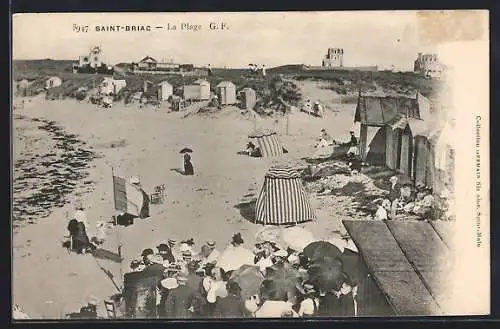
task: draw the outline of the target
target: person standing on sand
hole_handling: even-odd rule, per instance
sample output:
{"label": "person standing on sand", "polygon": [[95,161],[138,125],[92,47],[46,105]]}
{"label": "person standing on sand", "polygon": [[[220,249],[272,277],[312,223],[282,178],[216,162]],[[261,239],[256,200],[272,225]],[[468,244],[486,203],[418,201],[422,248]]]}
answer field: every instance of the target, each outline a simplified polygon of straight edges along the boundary
{"label": "person standing on sand", "polygon": [[191,162],[191,157],[189,153],[185,153],[184,156],[184,175],[194,175],[194,170],[193,166]]}
{"label": "person standing on sand", "polygon": [[390,181],[391,185],[389,193],[389,199],[391,203],[390,217],[389,218],[391,219],[395,219],[396,215],[396,211],[400,197],[401,197],[401,187],[396,176],[391,176]]}

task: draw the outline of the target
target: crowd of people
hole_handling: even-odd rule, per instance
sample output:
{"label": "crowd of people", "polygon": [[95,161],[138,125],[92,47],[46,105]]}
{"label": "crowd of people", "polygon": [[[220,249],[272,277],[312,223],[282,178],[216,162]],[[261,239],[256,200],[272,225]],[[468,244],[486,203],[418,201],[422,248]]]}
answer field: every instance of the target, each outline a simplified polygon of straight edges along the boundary
{"label": "crowd of people", "polygon": [[399,219],[406,218],[410,216],[422,219],[450,219],[451,214],[449,201],[449,197],[446,192],[436,196],[432,188],[421,184],[414,186],[411,184],[399,184],[397,175],[389,178],[390,184],[390,189],[386,198],[380,198],[373,201],[377,204],[377,210],[374,216],[375,220]]}
{"label": "crowd of people", "polygon": [[[184,318],[213,317],[217,318],[339,316],[356,316],[357,312],[356,294],[359,281],[360,274],[354,273],[351,266],[349,275],[344,269],[343,257],[346,253],[357,256],[355,252],[349,249],[347,240],[337,239],[339,247],[324,241],[319,242],[329,245],[331,250],[329,255],[320,253],[325,249],[318,248],[319,253],[306,255],[305,251],[283,248],[279,243],[268,241],[258,243],[251,249],[245,248],[243,237],[239,233],[232,236],[231,242],[220,253],[214,241],[208,241],[201,247],[199,252],[194,252],[194,240],[183,241],[177,246],[176,241],[171,239],[157,246],[155,251],[149,248],[144,250],[139,258],[130,262],[132,271],[150,274],[158,277],[155,317],[164,318]],[[230,253],[232,257],[233,263],[227,261]]]}

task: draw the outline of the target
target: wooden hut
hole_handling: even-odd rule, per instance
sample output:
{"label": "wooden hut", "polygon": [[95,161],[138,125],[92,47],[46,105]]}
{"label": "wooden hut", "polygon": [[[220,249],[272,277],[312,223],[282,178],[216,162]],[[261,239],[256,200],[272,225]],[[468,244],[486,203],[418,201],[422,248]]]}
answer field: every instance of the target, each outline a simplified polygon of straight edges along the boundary
{"label": "wooden hut", "polygon": [[190,85],[185,85],[183,92],[183,98],[186,100],[209,100],[211,96],[210,88],[210,84],[207,80],[199,79],[194,82]]}
{"label": "wooden hut", "polygon": [[241,107],[243,109],[247,109],[252,110],[254,107],[256,103],[256,92],[251,88],[247,87],[240,91]]}
{"label": "wooden hut", "polygon": [[168,81],[164,81],[158,84],[159,88],[160,87],[158,91],[158,100],[161,101],[166,101],[170,98],[169,97],[173,95],[173,87]]}
{"label": "wooden hut", "polygon": [[220,105],[232,105],[236,103],[236,88],[234,84],[230,81],[221,81],[216,87],[216,91],[219,101]]}

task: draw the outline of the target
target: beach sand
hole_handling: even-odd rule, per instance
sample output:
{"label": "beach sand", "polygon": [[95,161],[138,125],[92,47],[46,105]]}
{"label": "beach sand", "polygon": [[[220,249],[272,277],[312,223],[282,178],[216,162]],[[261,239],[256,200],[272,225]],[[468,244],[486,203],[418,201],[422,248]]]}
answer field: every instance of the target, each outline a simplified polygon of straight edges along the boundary
{"label": "beach sand", "polygon": [[[28,118],[41,118],[54,121],[68,132],[79,136],[93,151],[102,156],[92,161],[86,179],[95,182],[91,191],[80,197],[73,194],[66,206],[56,209],[47,217],[16,230],[13,237],[13,303],[21,305],[24,311],[33,318],[60,318],[70,312],[77,312],[90,294],[102,300],[117,292],[115,285],[121,286],[119,264],[106,260],[97,260],[90,255],[71,255],[60,245],[67,226],[66,212],[71,213],[77,199],[82,200],[90,224],[89,235],[95,234],[95,223],[99,220],[109,221],[116,212],[113,206],[112,167],[116,175],[127,177],[138,175],[146,191],[151,194],[155,185],[166,184],[166,199],[164,204],[150,206],[151,218],[137,221],[132,226],[109,230],[103,249],[116,252],[118,244],[122,244],[124,259],[122,272],[126,274],[131,259],[136,258],[144,248],[153,248],[170,237],[178,241],[193,237],[198,247],[209,239],[215,240],[219,249],[224,248],[234,233],[241,232],[246,244],[253,244],[255,234],[262,226],[250,223],[235,206],[250,194],[257,195],[263,182],[265,172],[277,159],[251,158],[236,153],[244,149],[248,134],[253,130],[254,122],[235,108],[226,108],[212,117],[199,115],[183,118],[184,113],[169,113],[116,104],[112,109],[98,108],[94,105],[70,100],[49,102],[36,97],[23,109],[13,111]],[[326,128],[333,138],[346,141],[352,126],[355,104],[341,104],[337,95],[332,91],[319,88],[315,82],[304,81],[300,83],[305,99],[320,100],[327,108],[325,118],[315,118],[296,111],[290,117],[286,135],[286,119],[258,119],[257,127],[275,127],[289,152],[283,159],[298,163],[314,152],[313,146],[321,128]],[[341,220],[349,217],[340,209],[325,206],[324,199],[311,195],[311,201],[317,215],[318,221],[302,224],[320,238],[341,227]],[[37,135],[36,149],[40,151],[53,145],[48,136],[40,133],[24,119],[14,121],[15,128],[24,128],[23,134]],[[183,176],[174,170],[181,168],[182,160],[179,150],[184,147],[193,149],[194,177]],[[20,157],[25,145],[14,137],[14,162]],[[98,313],[105,315],[104,307],[101,301]],[[329,205],[336,203],[332,196]]]}

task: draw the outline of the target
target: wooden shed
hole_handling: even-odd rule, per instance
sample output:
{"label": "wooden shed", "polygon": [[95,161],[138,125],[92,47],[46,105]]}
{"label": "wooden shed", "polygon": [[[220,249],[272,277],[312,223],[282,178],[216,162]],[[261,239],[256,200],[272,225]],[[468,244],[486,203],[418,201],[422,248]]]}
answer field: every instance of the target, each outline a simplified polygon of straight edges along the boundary
{"label": "wooden shed", "polygon": [[241,107],[243,109],[247,109],[252,110],[254,107],[256,103],[256,92],[251,88],[247,87],[240,91]]}
{"label": "wooden shed", "polygon": [[161,88],[158,89],[158,100],[161,101],[166,101],[170,98],[169,97],[173,95],[173,87],[168,81],[164,81],[160,83],[157,85]]}
{"label": "wooden shed", "polygon": [[187,100],[210,100],[211,93],[210,90],[210,84],[207,80],[199,79],[189,85],[185,85],[183,92],[183,98]]}
{"label": "wooden shed", "polygon": [[219,101],[221,105],[232,105],[236,103],[236,88],[234,84],[230,81],[221,81],[216,87],[216,93],[218,97]]}

